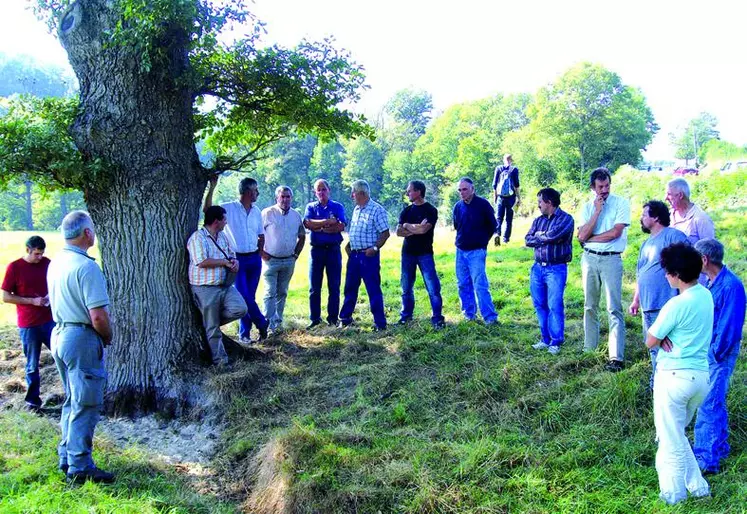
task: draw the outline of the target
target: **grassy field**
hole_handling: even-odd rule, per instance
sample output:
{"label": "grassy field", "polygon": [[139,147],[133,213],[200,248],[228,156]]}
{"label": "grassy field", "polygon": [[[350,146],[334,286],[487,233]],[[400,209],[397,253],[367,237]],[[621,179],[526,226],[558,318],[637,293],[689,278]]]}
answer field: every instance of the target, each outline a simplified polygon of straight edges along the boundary
{"label": "grassy field", "polygon": [[[416,284],[416,321],[406,327],[393,326],[385,333],[371,334],[372,322],[363,288],[356,313],[358,327],[342,330],[326,327],[307,332],[300,329],[307,323],[307,250],[297,265],[286,313],[291,329],[274,342],[273,358],[263,362],[242,364],[212,378],[212,387],[226,401],[229,426],[214,465],[226,490],[247,492],[231,506],[191,491],[191,485],[164,468],[151,467],[144,456],[99,444],[97,452],[111,468],[129,477],[111,489],[86,484],[80,512],[191,512],[210,511],[281,512],[280,507],[297,512],[529,512],[533,513],[746,512],[747,493],[747,366],[740,360],[729,397],[732,454],[721,474],[709,478],[714,498],[668,507],[658,500],[652,401],[648,388],[649,361],[641,342],[640,318],[627,317],[626,370],[616,374],[605,373],[606,345],[595,354],[581,354],[583,298],[577,247],[568,277],[566,343],[558,358],[529,348],[538,338],[537,324],[528,291],[528,273],[533,254],[519,244],[530,220],[519,219],[512,244],[490,250],[488,272],[501,323],[493,328],[461,319],[454,275],[453,233],[444,228],[437,231],[437,267],[442,280],[445,313],[449,327],[434,333],[428,321],[430,310],[421,279]],[[8,413],[0,415],[0,471],[0,512],[66,511],[73,495],[53,469],[53,428],[44,420]],[[747,251],[744,247],[747,212],[742,205],[713,211],[719,237],[727,245],[727,262],[743,279],[747,278]],[[394,237],[382,251],[382,274],[387,316],[392,325],[399,318],[399,239]],[[631,301],[637,251],[644,237],[634,221],[625,258],[624,305]],[[24,235],[6,234],[0,243],[0,260],[21,255]],[[12,312],[3,306],[0,319],[12,324]],[[26,441],[36,433],[43,434],[38,445]],[[55,234],[48,238],[53,259]],[[45,501],[54,507],[37,507]]]}

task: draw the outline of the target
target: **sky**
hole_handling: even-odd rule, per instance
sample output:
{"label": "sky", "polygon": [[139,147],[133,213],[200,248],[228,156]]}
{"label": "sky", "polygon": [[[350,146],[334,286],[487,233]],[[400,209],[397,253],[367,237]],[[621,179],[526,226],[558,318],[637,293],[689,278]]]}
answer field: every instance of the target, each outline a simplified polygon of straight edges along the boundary
{"label": "sky", "polygon": [[[745,56],[747,49],[744,22],[747,17],[747,2],[740,0],[680,1],[662,0],[630,0],[626,2],[602,0],[462,0],[458,2],[433,0],[255,0],[249,9],[268,25],[265,42],[293,46],[303,38],[316,40],[333,35],[337,45],[350,51],[354,60],[364,66],[369,89],[355,108],[372,118],[397,90],[409,87],[430,91],[437,112],[454,104],[486,97],[497,93],[534,92],[555,80],[567,69],[583,60],[600,64],[620,75],[624,83],[642,90],[661,130],[645,155],[647,159],[669,159],[674,154],[667,135],[704,110],[717,116],[722,139],[739,144],[747,144],[747,67]],[[26,0],[4,0],[4,12],[0,19],[0,52],[11,54],[23,53],[54,64],[66,64],[66,55],[58,43],[25,7]]]}

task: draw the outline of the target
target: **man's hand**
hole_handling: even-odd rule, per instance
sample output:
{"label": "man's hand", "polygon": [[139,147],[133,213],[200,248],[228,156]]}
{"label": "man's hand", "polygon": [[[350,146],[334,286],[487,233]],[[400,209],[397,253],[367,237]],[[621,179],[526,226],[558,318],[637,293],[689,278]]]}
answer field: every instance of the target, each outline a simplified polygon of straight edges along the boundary
{"label": "man's hand", "polygon": [[673,345],[669,337],[665,337],[661,342],[660,345],[661,349],[666,352],[671,352],[673,348]]}
{"label": "man's hand", "polygon": [[47,306],[49,302],[47,297],[36,297],[31,299],[31,305],[39,307],[43,307]]}
{"label": "man's hand", "polygon": [[262,260],[267,261],[269,261],[271,257],[270,254],[269,254],[263,250],[261,252],[261,256]]}
{"label": "man's hand", "polygon": [[515,203],[515,207],[518,209],[520,207],[521,201],[520,197],[517,196],[516,202]]}
{"label": "man's hand", "polygon": [[365,255],[368,257],[372,257],[376,255],[378,252],[378,251],[375,246],[373,247],[367,248],[365,251]]}
{"label": "man's hand", "polygon": [[634,316],[638,316],[640,306],[640,302],[638,300],[634,299],[632,303],[630,304],[629,309],[629,313]]}
{"label": "man's hand", "polygon": [[351,252],[351,249],[349,241],[345,246],[345,251],[347,256],[350,256]]}
{"label": "man's hand", "polygon": [[605,204],[605,202],[604,198],[600,195],[598,195],[594,201],[594,205],[595,211],[600,212],[603,208]]}
{"label": "man's hand", "polygon": [[219,178],[218,174],[214,174],[209,176],[209,189],[214,190],[217,185]]}
{"label": "man's hand", "polygon": [[228,267],[230,271],[235,273],[238,272],[239,268],[239,261],[235,259],[233,260],[229,260],[229,265]]}

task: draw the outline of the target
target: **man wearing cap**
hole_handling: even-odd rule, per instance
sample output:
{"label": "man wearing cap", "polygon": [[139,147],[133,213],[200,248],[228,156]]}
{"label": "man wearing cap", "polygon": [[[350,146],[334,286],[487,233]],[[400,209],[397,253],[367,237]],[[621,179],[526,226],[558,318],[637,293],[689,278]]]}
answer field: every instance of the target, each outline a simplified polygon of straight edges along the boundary
{"label": "man wearing cap", "polygon": [[95,243],[95,230],[91,218],[84,211],[73,211],[64,217],[61,228],[66,245],[50,264],[47,276],[50,306],[55,323],[51,342],[52,352],[66,396],[61,413],[61,440],[58,450],[60,468],[72,482],[94,481],[108,483],[114,481],[115,475],[95,467],[92,457],[94,431],[103,405],[107,375],[104,359],[104,348],[111,343],[113,334],[108,311],[109,299],[102,271],[87,252]]}
{"label": "man wearing cap", "polygon": [[621,254],[625,251],[627,240],[627,228],[630,224],[630,211],[629,202],[624,198],[610,194],[611,175],[606,168],[596,168],[590,176],[590,187],[595,197],[583,206],[581,221],[577,237],[584,250],[581,260],[582,280],[584,291],[584,351],[594,351],[599,343],[599,329],[598,308],[600,297],[603,292],[607,302],[609,326],[609,340],[608,345],[609,361],[605,367],[607,371],[615,372],[624,369],[625,329],[622,302],[622,288],[623,266]]}

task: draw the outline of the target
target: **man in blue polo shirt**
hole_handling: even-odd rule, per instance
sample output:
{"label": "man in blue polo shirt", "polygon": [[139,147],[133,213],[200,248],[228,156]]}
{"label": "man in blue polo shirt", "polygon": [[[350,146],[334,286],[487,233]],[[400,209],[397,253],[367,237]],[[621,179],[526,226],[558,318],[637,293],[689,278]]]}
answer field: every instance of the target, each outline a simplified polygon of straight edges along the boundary
{"label": "man in blue polo shirt", "polygon": [[582,280],[584,291],[584,351],[594,351],[599,343],[599,329],[598,306],[603,290],[606,299],[609,323],[609,361],[605,369],[612,372],[623,370],[625,342],[625,329],[622,302],[622,286],[623,266],[621,254],[625,251],[627,243],[627,228],[630,224],[630,203],[624,198],[610,194],[611,175],[606,168],[596,168],[590,176],[590,187],[594,195],[593,199],[584,205],[577,237],[584,250],[581,260]]}
{"label": "man in blue polo shirt", "polygon": [[327,282],[329,293],[327,305],[327,321],[329,325],[337,325],[340,307],[340,289],[342,266],[342,259],[340,247],[343,238],[341,233],[347,224],[344,209],[341,204],[330,199],[330,188],[328,182],[324,179],[318,179],[314,185],[314,191],[318,200],[307,205],[303,222],[305,228],[311,231],[311,254],[309,276],[310,289],[309,294],[310,317],[311,323],[306,329],[312,329],[322,323],[321,312],[321,292],[323,277],[326,268]]}
{"label": "man in blue polo shirt", "polygon": [[723,263],[724,247],[720,242],[714,239],[701,239],[695,245],[703,260],[703,270],[708,278],[708,286],[712,295],[714,307],[713,330],[708,355],[710,382],[710,390],[698,411],[695,425],[693,450],[699,466],[704,473],[718,473],[721,468],[721,462],[728,457],[730,450],[729,442],[728,417],[726,396],[739,353],[745,316],[746,300],[745,289],[739,278]]}
{"label": "man in blue polo shirt", "polygon": [[534,248],[535,262],[531,269],[530,282],[530,292],[537,314],[542,340],[533,345],[533,349],[546,350],[551,354],[557,355],[564,340],[565,319],[563,298],[567,277],[567,263],[572,260],[572,247],[574,219],[560,208],[560,193],[552,188],[540,189],[537,195],[539,208],[542,215],[536,218],[525,238],[526,247]]}
{"label": "man in blue polo shirt", "polygon": [[380,250],[390,236],[387,212],[381,205],[371,200],[369,184],[364,180],[357,180],[352,185],[352,195],[355,205],[348,230],[349,241],[345,248],[348,258],[344,291],[344,300],[340,315],[339,326],[344,327],[353,323],[352,317],[356,303],[361,280],[364,282],[369,299],[370,309],[374,319],[374,331],[386,330],[387,324],[384,309],[384,303],[381,285],[380,262]]}
{"label": "man in blue polo shirt", "polygon": [[[463,314],[468,321],[475,319],[478,304],[484,322],[489,325],[497,323],[498,315],[494,308],[486,272],[487,246],[496,229],[497,225],[492,206],[489,201],[475,194],[473,182],[470,178],[464,177],[458,182],[458,191],[461,199],[453,208],[453,219],[456,232],[456,275],[458,283],[458,292]],[[477,296],[477,306],[475,300]]]}

